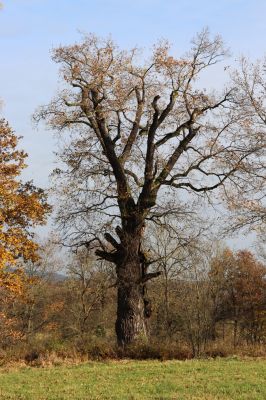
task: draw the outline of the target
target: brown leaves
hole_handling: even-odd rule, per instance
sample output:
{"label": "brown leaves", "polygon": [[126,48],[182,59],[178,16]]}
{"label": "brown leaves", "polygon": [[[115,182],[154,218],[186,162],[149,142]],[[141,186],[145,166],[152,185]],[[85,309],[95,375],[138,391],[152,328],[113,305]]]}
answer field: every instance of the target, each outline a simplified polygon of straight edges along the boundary
{"label": "brown leaves", "polygon": [[140,220],[147,217],[160,194],[160,203],[167,202],[166,190],[170,197],[179,202],[175,191],[205,196],[209,191],[221,194],[216,190],[219,186],[224,192],[223,200],[227,200],[229,191],[237,197],[255,186],[254,174],[259,172],[260,162],[257,149],[261,149],[262,138],[257,129],[252,132],[253,120],[247,113],[244,117],[234,104],[237,95],[232,82],[219,93],[212,89],[201,87],[201,73],[206,74],[211,66],[224,59],[227,53],[220,36],[210,37],[208,30],[203,30],[193,39],[191,50],[183,56],[177,56],[171,49],[168,41],[162,41],[155,45],[149,57],[144,61],[139,56],[138,49],[122,51],[109,39],[102,39],[90,34],[79,43],[72,46],[62,46],[54,51],[54,61],[60,64],[63,78],[63,89],[49,105],[42,108],[36,115],[36,120],[45,119],[49,126],[61,133],[68,129],[70,133],[68,140],[64,135],[64,143],[59,156],[65,167],[56,185],[63,204],[57,217],[66,235],[72,238],[73,225],[78,227],[76,236],[93,238],[93,233],[97,224],[97,234],[102,231],[102,226],[133,212],[132,207],[125,211],[129,204],[141,205],[136,211]]}
{"label": "brown leaves", "polygon": [[265,283],[266,270],[265,266],[257,260],[251,252],[244,250],[234,253],[229,249],[225,249],[220,255],[212,260],[212,266],[210,275],[213,281],[218,285],[232,297],[231,301],[236,303],[235,305],[244,312],[250,309],[261,307],[265,301],[266,281]]}

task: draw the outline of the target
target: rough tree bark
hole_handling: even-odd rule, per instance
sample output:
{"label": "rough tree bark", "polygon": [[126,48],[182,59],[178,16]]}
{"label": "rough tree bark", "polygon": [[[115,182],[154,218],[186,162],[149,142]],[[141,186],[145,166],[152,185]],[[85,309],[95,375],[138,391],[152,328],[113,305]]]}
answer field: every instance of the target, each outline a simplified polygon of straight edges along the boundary
{"label": "rough tree bark", "polygon": [[132,216],[129,218],[125,218],[124,229],[117,226],[116,232],[120,239],[120,244],[109,234],[105,234],[105,239],[116,248],[116,252],[111,255],[100,250],[96,250],[96,254],[101,257],[110,259],[116,264],[117,284],[117,318],[115,326],[116,330],[118,344],[123,346],[133,342],[137,338],[147,336],[147,320],[151,315],[150,301],[147,297],[146,282],[151,279],[160,275],[161,272],[147,273],[147,262],[144,254],[141,249],[142,237],[145,229],[144,223]]}
{"label": "rough tree bark", "polygon": [[[131,343],[139,336],[146,334],[146,318],[151,314],[150,305],[145,293],[145,284],[160,273],[148,272],[149,263],[142,248],[145,235],[145,224],[157,222],[165,215],[175,217],[180,201],[175,192],[185,191],[198,196],[224,186],[226,182],[241,190],[248,189],[247,172],[256,168],[260,146],[260,136],[253,136],[231,106],[233,88],[227,88],[219,95],[193,87],[201,72],[220,61],[226,54],[220,37],[211,38],[205,29],[192,42],[192,49],[187,55],[178,59],[170,56],[168,43],[159,43],[155,48],[148,64],[140,66],[136,49],[126,52],[121,50],[110,40],[102,40],[92,35],[86,37],[82,43],[58,48],[54,52],[54,60],[62,66],[61,70],[65,86],[57,98],[36,113],[36,120],[46,119],[50,127],[59,131],[70,130],[70,137],[59,156],[66,167],[56,171],[59,178],[57,188],[61,201],[57,219],[62,229],[63,242],[71,247],[86,246],[90,249],[97,244],[97,256],[116,265],[118,296],[116,331],[119,345]],[[188,214],[191,201],[183,205]],[[246,186],[240,185],[242,175]]]}

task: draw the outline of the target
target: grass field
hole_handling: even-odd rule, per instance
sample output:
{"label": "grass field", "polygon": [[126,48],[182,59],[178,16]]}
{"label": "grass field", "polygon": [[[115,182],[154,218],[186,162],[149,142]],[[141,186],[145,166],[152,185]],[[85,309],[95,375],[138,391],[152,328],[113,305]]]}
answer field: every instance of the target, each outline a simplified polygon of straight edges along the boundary
{"label": "grass field", "polygon": [[217,359],[212,360],[170,361],[165,362],[153,361],[127,361],[98,363],[92,362],[80,365],[33,368],[28,367],[8,370],[0,369],[0,400],[11,400],[32,399],[36,400],[49,399],[73,399],[77,400],[108,399],[145,399],[212,400],[216,399],[241,400],[266,400],[266,360],[254,360]]}

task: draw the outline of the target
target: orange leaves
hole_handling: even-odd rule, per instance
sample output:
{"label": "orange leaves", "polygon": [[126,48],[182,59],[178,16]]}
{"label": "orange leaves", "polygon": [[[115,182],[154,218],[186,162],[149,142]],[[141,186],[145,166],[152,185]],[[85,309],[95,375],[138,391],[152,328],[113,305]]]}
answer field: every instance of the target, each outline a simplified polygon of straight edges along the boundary
{"label": "orange leaves", "polygon": [[254,255],[250,252],[246,250],[238,251],[237,253],[233,253],[230,249],[225,249],[220,256],[213,259],[210,275],[224,290],[232,295],[234,303],[243,313],[253,308],[259,308],[265,300],[266,282],[265,283],[266,270],[264,265],[255,259]]}
{"label": "orange leaves", "polygon": [[21,292],[21,278],[19,273],[12,272],[18,259],[22,257],[26,260],[37,260],[36,252],[37,246],[32,240],[32,236],[28,229],[45,221],[45,216],[49,209],[43,191],[34,187],[31,183],[22,183],[18,178],[22,170],[25,166],[26,153],[22,150],[17,150],[18,138],[3,118],[0,122],[0,287],[4,287],[14,292]]}
{"label": "orange leaves", "polygon": [[13,341],[20,340],[22,339],[23,335],[17,328],[16,326],[17,322],[15,318],[11,318],[6,316],[5,313],[0,312],[0,316],[1,332],[3,336],[4,334],[7,340],[7,337]]}
{"label": "orange leaves", "polygon": [[60,300],[59,300],[55,302],[50,305],[50,311],[53,312],[59,312],[63,310],[64,306],[64,301]]}
{"label": "orange leaves", "polygon": [[1,286],[5,288],[9,291],[11,296],[14,294],[17,296],[17,295],[21,295],[23,291],[23,273],[21,270],[17,270],[13,272],[8,272],[1,270],[0,271],[0,280]]}

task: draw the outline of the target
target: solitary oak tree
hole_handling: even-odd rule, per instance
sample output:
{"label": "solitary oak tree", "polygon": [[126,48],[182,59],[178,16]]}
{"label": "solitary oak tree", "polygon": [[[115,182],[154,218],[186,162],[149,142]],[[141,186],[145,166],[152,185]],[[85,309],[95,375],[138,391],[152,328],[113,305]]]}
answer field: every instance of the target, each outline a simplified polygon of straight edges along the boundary
{"label": "solitary oak tree", "polygon": [[36,121],[44,119],[52,129],[56,129],[61,136],[66,129],[70,134],[64,137],[59,153],[60,167],[54,172],[58,175],[57,189],[62,201],[57,217],[62,229],[64,243],[70,246],[98,246],[96,252],[97,256],[116,265],[118,297],[116,329],[118,344],[123,345],[130,343],[138,337],[146,334],[146,318],[150,316],[150,305],[145,293],[145,283],[161,273],[148,270],[150,261],[145,254],[143,244],[148,224],[158,222],[162,217],[184,218],[185,213],[179,210],[190,212],[193,202],[193,195],[203,195],[221,187],[223,197],[232,186],[236,192],[249,184],[248,177],[251,170],[255,170],[261,147],[260,137],[242,128],[239,113],[232,101],[235,94],[233,86],[226,88],[220,93],[210,90],[200,89],[200,75],[226,56],[221,37],[211,38],[206,29],[192,40],[191,50],[183,57],[170,56],[170,45],[165,41],[155,46],[149,59],[144,62],[139,50],[122,51],[110,39],[102,40],[92,35],[86,36],[80,44],[60,47],[54,50],[53,60],[60,65],[64,86],[49,105],[41,107],[35,114]]}
{"label": "solitary oak tree", "polygon": [[4,119],[0,119],[0,124],[0,288],[3,288],[14,291],[20,291],[22,282],[21,274],[16,273],[16,264],[18,259],[22,258],[25,260],[36,260],[37,257],[36,253],[37,245],[33,240],[31,228],[38,224],[45,223],[45,216],[49,208],[46,202],[46,197],[42,189],[38,189],[29,182],[24,184],[19,178],[22,171],[25,166],[25,159],[27,155],[24,151],[17,148],[18,138]]}

